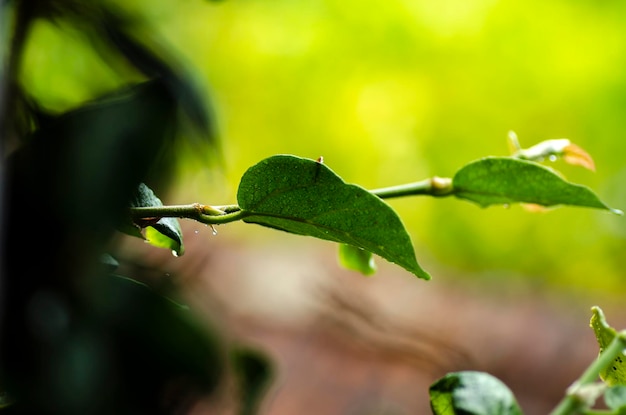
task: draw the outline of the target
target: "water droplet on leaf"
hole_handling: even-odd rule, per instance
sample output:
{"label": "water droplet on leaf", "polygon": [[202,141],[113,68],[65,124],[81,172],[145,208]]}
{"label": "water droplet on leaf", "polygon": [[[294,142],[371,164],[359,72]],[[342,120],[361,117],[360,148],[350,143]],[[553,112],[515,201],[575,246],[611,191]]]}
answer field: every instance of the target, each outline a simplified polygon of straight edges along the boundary
{"label": "water droplet on leaf", "polygon": [[550,154],[549,159],[551,162],[555,162],[557,160],[557,156],[555,155],[551,155]]}

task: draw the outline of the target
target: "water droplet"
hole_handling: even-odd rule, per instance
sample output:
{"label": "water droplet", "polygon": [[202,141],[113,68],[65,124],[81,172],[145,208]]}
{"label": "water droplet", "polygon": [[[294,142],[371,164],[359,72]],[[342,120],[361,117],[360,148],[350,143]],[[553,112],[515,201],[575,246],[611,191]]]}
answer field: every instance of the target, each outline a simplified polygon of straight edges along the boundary
{"label": "water droplet", "polygon": [[550,154],[549,159],[551,162],[555,162],[557,160],[557,156],[555,155],[551,155]]}
{"label": "water droplet", "polygon": [[194,230],[194,233],[197,234],[199,233],[199,230],[195,229],[197,230]]}
{"label": "water droplet", "polygon": [[218,234],[217,229],[212,225],[210,225],[212,232],[212,233],[214,236]]}
{"label": "water droplet", "polygon": [[173,250],[171,251],[173,256],[176,257],[180,256],[178,254],[175,250]]}

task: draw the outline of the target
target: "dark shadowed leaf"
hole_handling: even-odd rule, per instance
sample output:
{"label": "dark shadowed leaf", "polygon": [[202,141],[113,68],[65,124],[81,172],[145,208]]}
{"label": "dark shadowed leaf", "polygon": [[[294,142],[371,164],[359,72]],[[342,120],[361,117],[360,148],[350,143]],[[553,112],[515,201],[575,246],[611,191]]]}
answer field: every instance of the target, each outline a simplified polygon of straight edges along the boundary
{"label": "dark shadowed leaf", "polygon": [[264,395],[273,377],[273,369],[269,360],[266,356],[258,351],[246,348],[237,348],[232,351],[233,366],[238,379],[240,395],[241,408],[239,412],[240,415],[254,415],[258,413],[258,409]]}
{"label": "dark shadowed leaf", "polygon": [[504,157],[488,157],[471,163],[460,169],[453,178],[454,193],[456,197],[471,201],[485,207],[495,204],[507,204],[519,202],[535,204],[544,206],[567,205],[609,210],[615,213],[621,212],[610,208],[605,204],[587,187],[567,182],[552,170],[534,162]]}
{"label": "dark shadowed leaf", "polygon": [[119,262],[111,255],[107,253],[105,253],[101,255],[100,261],[102,265],[107,272],[112,272],[116,270],[119,266]]}
{"label": "dark shadowed leaf", "polygon": [[429,275],[418,265],[410,238],[399,217],[391,207],[379,198],[359,186],[347,184],[329,168],[320,162],[287,155],[278,155],[264,160],[249,169],[242,178],[238,191],[238,202],[243,212],[245,222],[258,224],[296,234],[310,236],[355,246],[376,254],[399,265],[421,278],[430,279]]}
{"label": "dark shadowed leaf", "polygon": [[[83,301],[88,291],[95,290],[94,277],[102,270],[101,255],[118,225],[128,214],[128,205],[139,183],[144,180],[163,144],[172,138],[176,120],[177,104],[164,86],[155,80],[134,86],[50,119],[29,137],[7,159],[7,183],[5,219],[3,247],[4,272],[11,276],[2,287],[9,293],[2,303],[2,339],[1,362],[4,376],[11,379],[12,394],[45,397],[21,402],[32,407],[30,413],[54,413],[48,405],[68,409],[65,395],[53,396],[49,388],[64,385],[49,377],[49,362],[61,362],[58,355],[71,356],[75,345],[71,342],[51,345],[42,341],[26,322],[32,298],[40,294],[77,299],[63,304],[69,324],[64,338],[83,337],[82,331],[89,332],[84,336],[87,350],[100,335],[101,326],[87,327],[90,313],[87,299]],[[81,401],[74,401],[84,413],[96,413],[84,407],[99,389],[96,384],[81,382],[79,377],[69,378],[63,380],[70,388],[77,384],[84,385]],[[45,249],[38,249],[37,260],[23,261],[23,253],[44,245]],[[50,238],[35,242],[32,237],[42,231],[43,226]],[[125,376],[126,367],[120,366],[115,374],[119,382]],[[44,213],[45,220],[33,220]],[[62,413],[78,413],[67,410]]]}
{"label": "dark shadowed leaf", "polygon": [[448,374],[433,384],[429,388],[431,405],[434,415],[454,415],[458,414],[473,415],[521,415],[522,413],[510,389],[498,379],[486,373],[471,371],[462,371]]}
{"label": "dark shadowed leaf", "polygon": [[344,268],[359,272],[365,275],[373,275],[377,270],[377,268],[372,253],[361,248],[345,244],[340,244],[338,254],[340,263]]}
{"label": "dark shadowed leaf", "polygon": [[[187,308],[176,303],[168,298],[158,294],[142,283],[131,279],[111,275],[101,286],[99,314],[103,321],[102,326],[110,331],[109,335],[115,339],[108,356],[119,367],[124,368],[125,378],[119,380],[121,388],[129,388],[123,393],[132,394],[132,400],[139,401],[152,399],[163,404],[168,400],[183,400],[196,393],[205,393],[216,387],[224,369],[225,354],[221,340],[206,321],[201,321]],[[170,395],[166,400],[164,395],[171,387]],[[175,413],[174,409],[166,412],[149,412],[152,413]]]}

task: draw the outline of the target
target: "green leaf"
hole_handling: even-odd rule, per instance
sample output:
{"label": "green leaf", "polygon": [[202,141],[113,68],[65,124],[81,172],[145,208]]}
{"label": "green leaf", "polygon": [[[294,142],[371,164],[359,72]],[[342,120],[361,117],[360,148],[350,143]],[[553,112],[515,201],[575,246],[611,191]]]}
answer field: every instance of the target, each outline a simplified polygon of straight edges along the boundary
{"label": "green leaf", "polygon": [[320,162],[287,155],[278,155],[264,160],[249,169],[244,175],[239,186],[237,199],[245,222],[258,224],[296,234],[310,236],[355,246],[376,254],[399,265],[420,278],[429,279],[429,275],[418,265],[410,238],[399,217],[391,207],[379,198],[359,186],[347,184],[329,168]]}
{"label": "green leaf", "polygon": [[453,179],[454,193],[456,197],[474,202],[484,207],[496,204],[507,204],[519,202],[545,206],[568,205],[609,210],[614,213],[621,214],[619,210],[609,208],[587,187],[567,182],[552,170],[534,162],[506,157],[487,157],[466,165],[457,172]]}
{"label": "green leaf", "polygon": [[339,261],[342,266],[347,269],[359,272],[367,276],[372,275],[377,271],[377,268],[372,253],[361,248],[345,244],[339,244]]}
{"label": "green leaf", "polygon": [[[184,250],[182,231],[177,218],[161,218],[155,223],[150,224],[146,229],[145,236],[147,242],[156,247],[164,248],[172,250],[178,256],[183,255]],[[163,206],[161,201],[150,188],[143,183],[140,183],[135,196],[129,205],[132,207],[146,207]],[[126,226],[121,229],[130,235],[143,237],[139,232],[137,226]],[[129,229],[135,229],[133,232]]]}
{"label": "green leaf", "polygon": [[256,350],[245,348],[235,348],[232,352],[233,367],[237,376],[238,384],[241,396],[240,397],[241,406],[240,415],[253,415],[257,414],[264,395],[270,384],[273,377],[273,368],[268,358],[263,354]]}
{"label": "green leaf", "polygon": [[429,388],[432,412],[436,415],[454,415],[458,414],[475,415],[521,415],[521,410],[509,388],[498,379],[486,373],[471,371],[462,371],[448,374],[433,384]]}
{"label": "green leaf", "polygon": [[111,255],[107,253],[103,253],[100,258],[100,262],[103,267],[109,272],[113,272],[115,270],[119,267],[119,262]]}
{"label": "green leaf", "polygon": [[[592,316],[590,321],[590,325],[593,330],[597,340],[600,354],[608,347],[616,335],[616,330],[607,324],[603,311],[595,305],[592,309]],[[622,355],[618,356],[613,362],[613,364],[600,372],[600,376],[609,386],[620,385],[626,385],[626,356]]]}
{"label": "green leaf", "polygon": [[[109,353],[117,353],[117,364],[124,368],[127,377],[120,380],[128,387],[132,387],[133,399],[141,399],[146,392],[154,399],[156,391],[162,391],[163,380],[171,385],[171,379],[182,380],[192,390],[198,387],[200,392],[209,392],[217,386],[223,374],[225,358],[222,342],[211,324],[201,320],[186,307],[154,291],[143,283],[129,278],[114,276],[103,281],[101,296],[101,307],[100,312],[104,319],[102,326],[114,331],[108,335],[114,335],[115,342],[112,347],[116,347]],[[160,385],[158,389],[154,389],[155,384]]]}
{"label": "green leaf", "polygon": [[618,409],[622,409],[626,410],[626,386],[622,385],[617,385],[607,389],[604,395],[604,400],[607,406],[611,409],[617,410]]}

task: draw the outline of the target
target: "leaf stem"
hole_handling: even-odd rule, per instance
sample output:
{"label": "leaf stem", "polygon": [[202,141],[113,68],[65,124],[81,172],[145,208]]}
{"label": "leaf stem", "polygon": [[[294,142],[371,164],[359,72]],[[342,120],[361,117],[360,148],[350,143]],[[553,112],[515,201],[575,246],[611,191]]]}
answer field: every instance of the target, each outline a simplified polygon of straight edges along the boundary
{"label": "leaf stem", "polygon": [[425,195],[437,197],[444,197],[454,194],[454,190],[451,178],[443,178],[436,176],[420,181],[401,185],[383,188],[369,191],[382,199],[409,196]]}
{"label": "leaf stem", "polygon": [[209,224],[223,224],[240,220],[247,215],[238,206],[232,205],[216,207],[209,205],[204,205],[196,203],[185,205],[156,206],[148,207],[136,207],[130,208],[130,214],[134,221],[150,218],[155,218],[172,217],[193,219],[202,223]]}
{"label": "leaf stem", "polygon": [[[197,203],[181,205],[138,207],[130,207],[131,218],[135,221],[158,219],[165,217],[171,217],[192,219],[207,224],[225,224],[243,219],[248,214],[237,205],[214,206]],[[444,197],[454,194],[452,179],[435,177],[416,182],[369,191],[382,199],[408,196],[425,195],[436,197]]]}
{"label": "leaf stem", "polygon": [[584,406],[589,406],[587,396],[585,395],[584,386],[593,384],[599,377],[600,372],[610,365],[616,357],[623,353],[626,348],[626,330],[618,333],[608,346],[593,363],[588,366],[588,367],[578,380],[568,388],[567,394],[557,407],[552,411],[550,415],[567,415],[584,414],[589,413]]}

